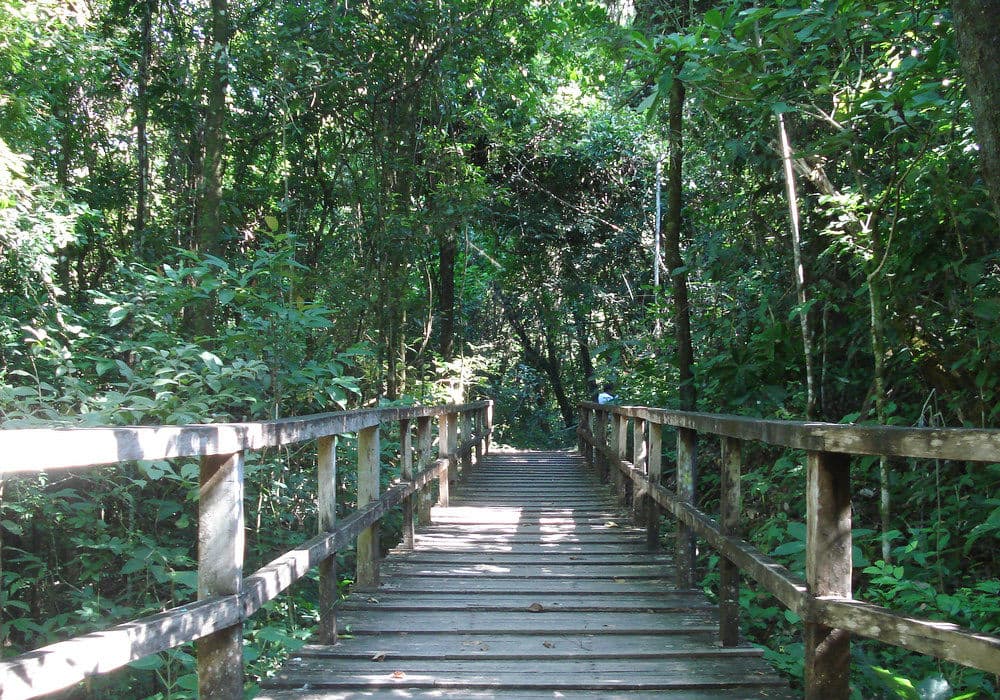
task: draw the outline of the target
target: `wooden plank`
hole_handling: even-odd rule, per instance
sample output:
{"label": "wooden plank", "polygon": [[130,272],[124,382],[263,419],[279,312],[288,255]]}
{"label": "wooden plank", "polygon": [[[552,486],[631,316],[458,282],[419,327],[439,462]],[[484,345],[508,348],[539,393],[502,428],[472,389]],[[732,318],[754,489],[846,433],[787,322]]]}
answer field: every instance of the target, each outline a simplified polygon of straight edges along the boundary
{"label": "wooden plank", "polygon": [[441,552],[422,550],[410,552],[403,550],[394,550],[393,563],[398,566],[409,565],[425,566],[431,564],[448,566],[469,564],[517,566],[525,564],[574,566],[615,565],[639,565],[658,564],[667,565],[671,563],[670,558],[664,555],[651,555],[647,553],[617,552],[590,554],[564,554],[559,550],[536,548],[532,550],[515,553],[501,553]]}
{"label": "wooden plank", "polygon": [[[321,438],[317,441],[317,494],[318,529],[320,535],[328,534],[336,529],[336,454],[337,438],[333,436]],[[339,599],[339,588],[336,567],[336,557],[329,556],[319,562],[319,589],[318,593],[319,623],[318,635],[321,642],[332,644],[336,642],[337,635],[336,614],[336,605]]]}
{"label": "wooden plank", "polygon": [[[380,488],[380,441],[379,428],[376,426],[359,431],[357,450],[358,461],[357,468],[357,504],[360,509],[377,500]],[[379,557],[378,546],[379,537],[377,523],[373,524],[358,534],[356,546],[356,570],[355,585],[360,588],[372,588],[378,585],[379,571],[377,562]]]}
{"label": "wooden plank", "polygon": [[382,564],[382,571],[391,576],[413,576],[474,579],[485,578],[516,580],[547,578],[639,579],[667,579],[675,574],[672,566],[653,564],[631,564],[591,565],[587,567],[581,567],[570,564],[523,564],[509,565],[473,564],[444,567],[432,563],[425,566],[417,564],[400,564],[391,559]]}
{"label": "wooden plank", "polygon": [[[198,599],[202,599],[241,594],[244,547],[244,461],[242,451],[229,455],[210,455],[201,458],[200,469],[198,542]],[[241,700],[243,695],[242,624],[238,623],[201,637],[196,645],[199,696],[229,700]]]}
{"label": "wooden plank", "polygon": [[308,645],[296,652],[295,656],[316,658],[339,657],[370,659],[381,651],[389,658],[464,659],[488,655],[494,659],[531,660],[538,658],[565,658],[598,657],[610,659],[660,659],[676,657],[689,658],[726,659],[735,656],[761,657],[764,651],[756,647],[721,648],[711,643],[714,631],[672,630],[643,635],[564,634],[541,631],[531,633],[479,634],[456,632],[420,636],[418,645],[406,634],[364,635],[346,641],[339,647]]}
{"label": "wooden plank", "polygon": [[0,430],[0,473],[69,468],[136,460],[154,460],[215,454],[228,454],[290,444],[332,435],[351,433],[377,425],[381,422],[483,408],[493,402],[477,402],[473,404],[376,409],[327,413],[256,423],[225,423],[175,426],[86,428],[41,428]]}
{"label": "wooden plank", "polygon": [[717,414],[675,411],[642,407],[624,406],[611,408],[617,414],[642,417],[661,424],[724,436],[805,450],[862,455],[879,455],[965,461],[1000,462],[1000,429],[933,428],[908,428],[893,426],[863,426],[814,422],[803,422],[759,419]]}
{"label": "wooden plank", "polygon": [[[411,423],[409,419],[402,419],[399,421],[401,478],[404,482],[411,480],[413,475],[414,459],[411,428]],[[417,518],[414,503],[415,498],[404,499],[403,505],[402,528],[400,547],[406,549],[412,549],[414,544],[416,523]]]}
{"label": "wooden plank", "polygon": [[[670,589],[670,579],[643,579],[616,577],[609,580],[598,578],[594,579],[552,577],[521,580],[517,582],[516,590],[522,593],[544,594],[561,593],[584,593],[594,595],[614,594],[621,595],[632,595],[638,593],[655,593]],[[502,594],[509,593],[512,589],[511,579],[502,577],[485,578],[431,577],[413,576],[401,574],[383,581],[380,592],[425,592],[464,593],[469,592]]]}
{"label": "wooden plank", "polygon": [[357,700],[399,700],[400,696],[415,700],[435,699],[442,700],[458,699],[463,700],[551,700],[556,697],[562,700],[734,700],[735,696],[742,700],[795,700],[799,695],[787,689],[768,686],[749,688],[739,688],[737,696],[733,689],[703,688],[694,689],[646,690],[617,689],[587,690],[561,689],[556,696],[552,690],[543,690],[491,688],[484,689],[462,688],[420,688],[346,689],[296,690],[266,689],[256,696],[260,700]]}
{"label": "wooden plank", "polygon": [[456,593],[434,592],[420,592],[396,593],[377,591],[367,595],[353,595],[341,603],[341,610],[383,609],[388,610],[438,610],[500,612],[512,610],[527,610],[534,605],[540,606],[543,611],[582,612],[608,612],[641,610],[647,612],[658,612],[701,609],[705,610],[713,608],[702,595],[676,592],[650,593],[630,593],[626,596],[614,591],[597,594],[536,593],[478,593],[463,591]]}
{"label": "wooden plank", "polygon": [[174,608],[168,611],[46,646],[0,663],[0,689],[4,700],[17,700],[49,694],[76,684],[90,676],[107,673],[138,659],[223,630],[239,624],[243,619],[239,596],[231,595],[213,597]]}
{"label": "wooden plank", "polygon": [[[433,460],[432,449],[432,426],[430,417],[420,417],[417,424],[417,442],[419,457],[418,462],[419,466],[418,471],[422,471],[430,467]],[[417,508],[418,512],[418,524],[427,525],[431,519],[432,495],[429,487],[420,489]]]}
{"label": "wooden plank", "polygon": [[948,661],[979,669],[995,675],[1000,675],[1000,638],[970,630],[951,623],[918,619],[877,606],[854,600],[819,599],[812,602],[812,617],[820,624],[830,628],[838,628],[850,633],[863,636]]}
{"label": "wooden plank", "polygon": [[[740,538],[742,442],[732,438],[723,438],[721,448],[720,521],[720,532],[724,537]],[[720,581],[719,592],[720,614],[720,640],[723,646],[735,646],[739,639],[739,615],[740,605],[739,570],[736,564],[723,557],[720,562]]]}
{"label": "wooden plank", "polygon": [[[679,502],[692,504],[696,502],[697,469],[696,464],[697,435],[693,430],[679,429],[677,435],[676,495]],[[680,521],[677,527],[675,556],[678,588],[693,588],[695,584],[696,545],[695,534],[684,521]]]}
{"label": "wooden plank", "polygon": [[[846,456],[832,453],[809,452],[807,465],[806,511],[807,515],[806,573],[809,592],[812,596],[851,597],[852,550],[851,515],[850,462]],[[811,700],[846,700],[850,694],[850,633],[842,629],[833,628],[806,618],[804,635],[805,651],[805,697]]]}
{"label": "wooden plank", "polygon": [[617,689],[625,685],[631,689],[659,689],[736,688],[762,686],[782,686],[783,682],[768,674],[763,674],[759,659],[729,658],[724,665],[706,664],[702,659],[570,660],[541,659],[533,661],[530,674],[502,663],[438,660],[429,665],[426,661],[396,660],[389,663],[355,660],[324,659],[320,661],[304,658],[290,660],[286,668],[268,681],[270,687],[307,684],[311,688],[328,688],[365,686],[482,688],[535,689],[559,690],[568,689]]}
{"label": "wooden plank", "polygon": [[547,633],[604,634],[653,634],[665,628],[715,628],[717,621],[714,611],[685,611],[654,613],[640,612],[599,613],[546,611],[538,613],[527,611],[509,611],[505,613],[453,611],[366,611],[362,614],[354,611],[344,611],[340,618],[342,625],[349,626],[353,635],[395,633],[428,634],[437,631],[463,630],[475,633],[510,633],[533,629]]}

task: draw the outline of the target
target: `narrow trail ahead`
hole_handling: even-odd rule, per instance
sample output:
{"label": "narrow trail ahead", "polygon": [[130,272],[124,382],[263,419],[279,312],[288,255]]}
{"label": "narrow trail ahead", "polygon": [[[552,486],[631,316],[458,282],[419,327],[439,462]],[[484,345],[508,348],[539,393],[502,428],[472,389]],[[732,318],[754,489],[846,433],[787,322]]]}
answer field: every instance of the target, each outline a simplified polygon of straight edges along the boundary
{"label": "narrow trail ahead", "polygon": [[698,591],[674,590],[670,557],[646,550],[645,531],[632,526],[575,452],[493,453],[460,483],[449,508],[434,508],[432,524],[418,531],[413,551],[395,550],[381,563],[381,586],[377,591],[355,592],[345,601],[337,618],[344,637],[336,646],[308,646],[298,652],[258,696],[264,700],[335,700],[353,698],[664,698],[687,700],[796,697],[752,647],[723,648],[717,644],[717,612]]}

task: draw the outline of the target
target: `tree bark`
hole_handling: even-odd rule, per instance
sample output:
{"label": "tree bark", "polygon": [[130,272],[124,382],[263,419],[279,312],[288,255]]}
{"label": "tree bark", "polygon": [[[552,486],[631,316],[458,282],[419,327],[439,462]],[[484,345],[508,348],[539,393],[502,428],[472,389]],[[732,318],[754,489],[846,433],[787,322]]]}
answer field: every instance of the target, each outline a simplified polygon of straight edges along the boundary
{"label": "tree bark", "polygon": [[674,66],[674,74],[669,96],[668,111],[669,142],[670,152],[667,175],[668,181],[667,189],[668,209],[665,230],[665,253],[670,271],[673,293],[674,321],[677,349],[677,364],[679,372],[679,409],[691,411],[696,409],[696,391],[693,378],[693,353],[690,323],[690,310],[687,283],[687,277],[681,252],[680,234],[682,221],[683,106],[686,88],[678,76],[684,61],[679,56]]}
{"label": "tree bark", "polygon": [[[204,145],[203,166],[197,195],[195,229],[195,249],[203,254],[221,257],[223,251],[222,226],[220,211],[224,167],[225,141],[226,94],[228,86],[229,38],[228,0],[211,0],[211,34],[210,41],[209,80],[207,88],[207,106],[204,130]],[[189,328],[194,336],[209,336],[213,333],[215,302],[210,295],[193,307],[189,320]]]}
{"label": "tree bark", "polygon": [[136,120],[137,142],[137,176],[136,207],[133,237],[133,251],[141,257],[144,246],[144,241],[148,215],[148,187],[149,167],[147,130],[149,105],[147,94],[151,53],[152,0],[142,0],[142,16],[140,28],[140,57],[137,76]]}
{"label": "tree bark", "polygon": [[966,79],[967,90],[972,106],[977,139],[979,144],[984,179],[994,205],[994,212],[1000,222],[1000,0],[951,0],[953,19],[961,66]]}
{"label": "tree bark", "polygon": [[794,175],[793,156],[783,116],[779,113],[777,117],[789,211],[795,282],[800,313],[800,325],[805,363],[807,394],[805,413],[806,421],[815,419],[816,403],[816,385],[813,358],[813,341],[809,314],[806,307],[807,299],[804,267],[802,259],[799,211]]}
{"label": "tree bark", "polygon": [[439,234],[439,305],[440,327],[440,352],[445,363],[452,360],[454,355],[455,298],[455,263],[457,251],[457,244],[454,230],[447,230]]}

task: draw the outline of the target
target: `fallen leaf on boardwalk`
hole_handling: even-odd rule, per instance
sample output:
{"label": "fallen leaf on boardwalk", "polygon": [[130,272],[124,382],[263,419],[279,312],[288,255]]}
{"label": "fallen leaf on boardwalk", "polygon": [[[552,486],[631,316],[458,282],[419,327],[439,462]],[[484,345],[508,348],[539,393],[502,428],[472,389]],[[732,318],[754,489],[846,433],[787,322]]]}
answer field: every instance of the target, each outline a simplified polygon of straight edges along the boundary
{"label": "fallen leaf on boardwalk", "polygon": [[378,599],[373,597],[368,597],[367,602],[374,604],[378,604],[379,600]]}
{"label": "fallen leaf on boardwalk", "polygon": [[626,579],[622,578],[615,578],[614,577],[613,582],[617,584],[622,584],[626,583]]}
{"label": "fallen leaf on boardwalk", "polygon": [[579,560],[583,558],[579,556],[578,556],[570,556],[569,559],[572,560]]}
{"label": "fallen leaf on boardwalk", "polygon": [[553,643],[549,642],[545,641],[547,642],[543,642],[543,646],[550,649],[555,647],[555,645]]}
{"label": "fallen leaf on boardwalk", "polygon": [[610,528],[619,527],[619,526],[616,522],[612,521],[607,521],[605,524],[606,527],[612,527]]}
{"label": "fallen leaf on boardwalk", "polygon": [[528,607],[528,611],[536,613],[541,612],[545,609],[539,602],[534,602]]}
{"label": "fallen leaf on boardwalk", "polygon": [[381,651],[374,654],[370,659],[374,662],[381,662],[385,660],[387,655],[385,651]]}
{"label": "fallen leaf on boardwalk", "polygon": [[405,673],[401,671],[398,670],[393,672],[392,677],[397,679],[405,677]]}
{"label": "fallen leaf on boardwalk", "polygon": [[479,647],[480,651],[485,651],[489,650],[489,646],[485,644],[483,644]]}

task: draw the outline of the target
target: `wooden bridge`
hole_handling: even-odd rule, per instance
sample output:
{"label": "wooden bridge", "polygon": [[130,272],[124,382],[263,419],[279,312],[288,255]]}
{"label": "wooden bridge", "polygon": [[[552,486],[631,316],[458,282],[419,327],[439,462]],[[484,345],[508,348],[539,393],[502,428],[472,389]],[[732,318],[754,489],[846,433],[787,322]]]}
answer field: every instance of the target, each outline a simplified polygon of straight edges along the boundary
{"label": "wooden bridge", "polygon": [[[243,698],[242,621],[318,566],[320,623],[316,644],[299,652],[265,688],[263,698],[442,697],[597,697],[754,698],[794,696],[738,637],[740,574],[755,581],[804,619],[806,698],[848,698],[850,635],[862,635],[1000,675],[1000,639],[946,623],[922,620],[852,599],[850,455],[889,455],[1000,463],[1000,430],[911,429],[771,421],[645,408],[582,404],[577,453],[489,453],[493,404],[481,403],[344,412],[262,423],[163,427],[0,431],[0,473],[73,468],[143,459],[200,456],[198,601],[99,632],[50,645],[0,664],[0,699],[29,698],[52,693],[150,654],[196,640],[200,697]],[[243,459],[246,451],[312,440],[316,443],[316,486],[320,533],[246,577],[243,571]],[[806,450],[807,578],[804,582],[739,538],[741,446],[747,440]],[[716,521],[695,507],[697,433],[721,437],[721,510]],[[357,433],[358,508],[349,518],[336,521],[337,435]],[[721,554],[720,608],[711,608],[694,592],[696,535]],[[396,506],[403,507],[403,544],[382,563],[375,552],[379,519]],[[380,495],[380,431],[399,426],[398,482]],[[334,553],[356,548],[355,592],[340,604]],[[669,470],[677,488],[663,487],[662,438],[665,427],[677,430],[677,460]],[[658,544],[661,511],[679,521],[673,556],[647,551]],[[638,530],[624,514],[626,507],[647,525]]]}
{"label": "wooden bridge", "polygon": [[752,646],[725,648],[717,645],[717,613],[697,591],[679,591],[671,585],[674,575],[669,556],[648,553],[645,532],[631,526],[578,454],[545,452],[493,454],[463,479],[450,508],[435,508],[430,526],[418,532],[413,546],[394,551],[382,565],[383,582],[377,589],[355,592],[340,606],[339,625],[351,634],[334,645],[307,646],[268,683],[261,699],[383,697],[399,697],[402,688],[406,697],[608,697],[759,698],[793,697]]}

